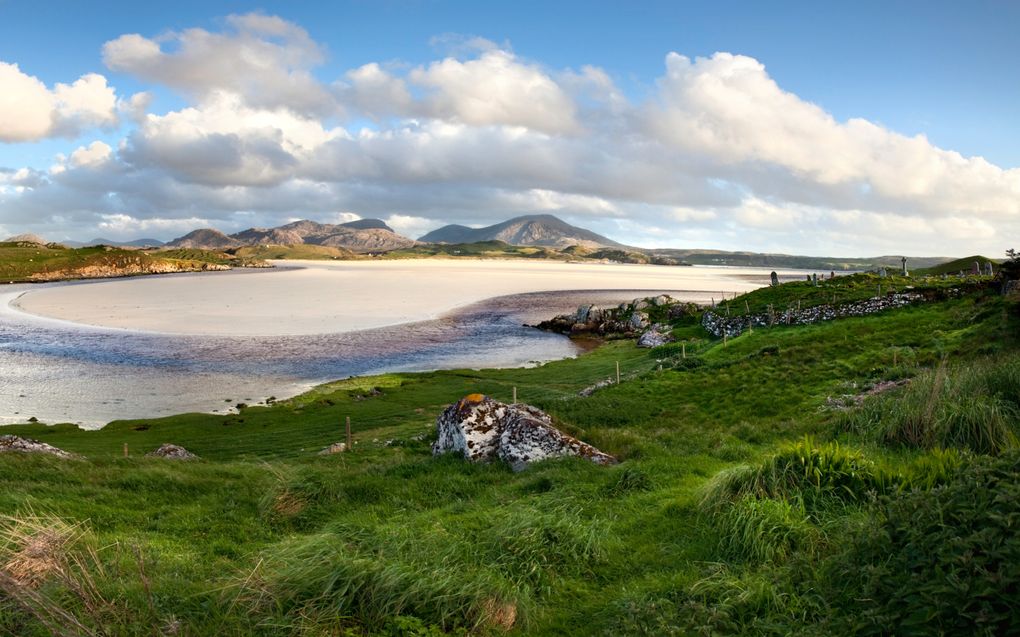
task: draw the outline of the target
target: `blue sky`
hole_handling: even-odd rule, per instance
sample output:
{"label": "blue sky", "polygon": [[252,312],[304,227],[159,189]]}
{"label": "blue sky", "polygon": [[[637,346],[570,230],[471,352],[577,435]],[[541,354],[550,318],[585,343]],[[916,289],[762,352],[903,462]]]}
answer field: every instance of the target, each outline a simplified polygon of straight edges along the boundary
{"label": "blue sky", "polygon": [[[985,207],[936,209],[937,192],[892,192],[878,202],[847,197],[846,190],[873,193],[874,177],[802,163],[769,142],[746,148],[693,147],[683,139],[676,160],[685,177],[725,183],[729,197],[652,195],[643,201],[630,192],[606,193],[576,182],[528,184],[525,176],[507,169],[491,182],[464,175],[428,180],[414,193],[406,177],[393,183],[373,172],[371,192],[384,188],[394,215],[419,220],[407,223],[408,232],[448,221],[486,223],[513,209],[514,196],[535,191],[556,193],[555,213],[636,243],[811,252],[867,253],[893,246],[864,232],[840,245],[841,225],[825,225],[825,219],[870,219],[875,227],[893,233],[927,223],[931,235],[946,234],[951,220],[995,210],[1004,221],[959,234],[984,250],[1002,247],[995,237],[1015,228],[1016,215],[998,201],[1015,187],[1020,153],[1020,2],[776,2],[652,3],[556,2],[471,3],[418,1],[310,3],[177,2],[164,6],[115,2],[26,2],[0,0],[0,59],[51,88],[93,72],[104,76],[119,100],[142,91],[152,95],[145,112],[156,116],[209,107],[209,82],[198,89],[129,61],[113,68],[104,61],[103,44],[134,32],[160,43],[168,56],[182,43],[158,36],[197,28],[212,34],[237,33],[226,16],[254,13],[278,17],[304,31],[324,55],[300,69],[328,88],[362,65],[374,63],[410,87],[414,97],[453,90],[438,81],[415,79],[414,72],[450,58],[464,62],[487,54],[464,43],[482,37],[522,67],[538,69],[569,93],[573,90],[564,76],[591,66],[601,70],[634,114],[662,101],[666,56],[672,51],[692,61],[723,52],[752,59],[764,67],[762,77],[805,104],[815,104],[839,125],[857,117],[904,139],[923,133],[932,148],[982,158],[1004,173]],[[118,203],[68,216],[46,214],[45,201],[58,202],[52,182],[50,196],[0,191],[0,228],[12,231],[52,228],[51,234],[143,230],[170,235],[192,218],[216,222],[230,230],[249,219],[269,223],[290,213],[282,193],[279,212],[244,210],[244,197],[232,204],[216,197],[228,188],[253,187],[250,178],[210,182],[198,179],[205,190],[186,216],[187,203],[174,200],[163,224],[102,225],[105,214],[154,219],[160,201],[137,202],[104,183]],[[142,125],[121,114],[102,123],[0,144],[0,166],[10,172],[25,168],[46,172],[57,156],[102,140],[122,169],[138,175],[164,169],[185,191],[192,181],[147,155],[144,167],[135,153],[117,153],[124,143],[141,148]],[[428,108],[378,110],[347,107],[314,115],[325,128],[400,130],[402,120],[444,122],[477,127],[520,125],[521,121],[473,120],[455,105],[452,114]],[[782,220],[810,218],[828,238],[822,245],[791,233],[740,232],[742,223],[767,217],[774,209]],[[364,176],[329,186],[343,190],[340,204],[323,214],[383,215],[350,191],[367,188]],[[614,131],[635,118],[614,108],[584,110],[585,97],[571,94],[580,126],[588,131],[615,117]],[[704,151],[719,168],[708,175],[685,168]],[[784,186],[761,186],[771,172],[758,170],[763,162],[778,164]],[[795,135],[819,134],[817,153],[845,151],[825,146],[829,135],[814,128]],[[402,190],[405,198],[435,197],[433,206],[412,206],[392,193]],[[497,204],[470,190],[499,190]],[[697,119],[696,107],[685,102],[679,113]],[[277,194],[298,181],[272,180]],[[958,193],[990,178],[982,176],[957,187]],[[576,137],[577,129],[538,132]],[[201,213],[211,198],[217,201],[216,213]],[[935,247],[926,239],[909,250]],[[889,141],[877,141],[872,153],[888,147]],[[614,139],[607,131],[594,144]],[[684,100],[686,85],[672,99]],[[748,99],[772,99],[756,92]]]}

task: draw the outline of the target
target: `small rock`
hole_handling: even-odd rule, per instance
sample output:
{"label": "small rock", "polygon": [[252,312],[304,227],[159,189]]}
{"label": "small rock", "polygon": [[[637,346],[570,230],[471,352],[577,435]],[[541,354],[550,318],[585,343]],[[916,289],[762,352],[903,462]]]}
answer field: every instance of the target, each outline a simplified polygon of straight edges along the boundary
{"label": "small rock", "polygon": [[319,452],[318,451],[318,455],[330,455],[340,453],[347,451],[346,443],[342,442],[335,442]]}
{"label": "small rock", "polygon": [[578,394],[581,397],[588,397],[592,395],[597,391],[615,384],[615,380],[611,378],[607,378],[581,390]]}
{"label": "small rock", "polygon": [[180,446],[168,443],[164,443],[160,447],[146,455],[146,457],[157,457],[176,460],[190,460],[197,459],[199,457]]}
{"label": "small rock", "polygon": [[45,443],[36,440],[23,438],[13,435],[0,435],[0,452],[37,453],[47,454],[66,459],[70,459],[76,457],[75,455]]}

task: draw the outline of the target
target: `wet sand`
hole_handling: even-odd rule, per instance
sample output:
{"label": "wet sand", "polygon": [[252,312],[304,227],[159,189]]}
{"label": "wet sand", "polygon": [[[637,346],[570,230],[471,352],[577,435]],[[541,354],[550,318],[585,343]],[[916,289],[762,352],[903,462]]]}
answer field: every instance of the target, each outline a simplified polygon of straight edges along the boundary
{"label": "wet sand", "polygon": [[[680,290],[684,299],[703,302],[747,291],[768,284],[769,268],[648,266],[644,265],[571,263],[544,261],[408,260],[348,262],[296,261],[277,262],[277,269],[142,277],[91,282],[29,290],[12,303],[15,308],[31,314],[92,326],[172,334],[239,336],[275,336],[343,333],[438,318],[456,309],[496,296],[563,290]],[[803,276],[798,270],[786,270],[780,275]]]}

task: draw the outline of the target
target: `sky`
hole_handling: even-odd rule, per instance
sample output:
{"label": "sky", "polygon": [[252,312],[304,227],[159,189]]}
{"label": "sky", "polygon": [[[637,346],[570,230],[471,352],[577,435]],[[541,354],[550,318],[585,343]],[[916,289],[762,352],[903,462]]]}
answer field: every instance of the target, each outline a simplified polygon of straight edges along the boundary
{"label": "sky", "polygon": [[373,216],[413,238],[445,224],[486,225],[522,214],[552,214],[630,245],[777,252],[832,256],[1001,254],[1015,244],[1020,220],[1020,1],[699,2],[455,2],[391,0],[319,3],[214,1],[161,3],[0,0],[0,237],[31,232],[52,240],[174,238],[201,226],[232,232],[308,218],[329,223]]}

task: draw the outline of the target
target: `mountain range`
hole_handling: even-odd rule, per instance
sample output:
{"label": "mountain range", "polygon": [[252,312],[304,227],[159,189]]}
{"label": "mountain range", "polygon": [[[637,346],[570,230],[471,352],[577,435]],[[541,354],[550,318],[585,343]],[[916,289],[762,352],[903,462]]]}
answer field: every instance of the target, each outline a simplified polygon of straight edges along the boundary
{"label": "mountain range", "polygon": [[209,228],[196,230],[167,243],[165,247],[178,248],[194,248],[224,250],[246,246],[269,245],[292,245],[307,244],[346,249],[357,253],[386,252],[415,245],[415,241],[398,234],[383,221],[376,219],[363,219],[341,224],[325,224],[307,220],[296,221],[276,228],[251,228],[231,235]]}
{"label": "mountain range", "polygon": [[[211,228],[198,229],[165,244],[166,248],[190,248],[222,251],[251,246],[279,246],[308,245],[360,253],[380,253],[410,248],[423,244],[468,244],[482,242],[500,242],[513,246],[541,247],[585,258],[601,258],[631,262],[666,262],[694,264],[800,268],[830,270],[850,270],[900,266],[900,257],[892,255],[863,258],[820,257],[738,251],[695,249],[649,249],[630,247],[586,229],[572,225],[552,215],[526,215],[485,227],[475,228],[455,224],[445,226],[421,236],[417,241],[398,234],[381,219],[364,219],[338,224],[328,224],[307,220],[296,221],[274,228],[252,228],[229,235]],[[68,245],[162,246],[161,242],[151,238],[125,242],[96,239],[87,244],[64,242]],[[910,269],[932,267],[950,260],[950,257],[912,257],[907,261]],[[645,259],[617,258],[617,253]]]}

